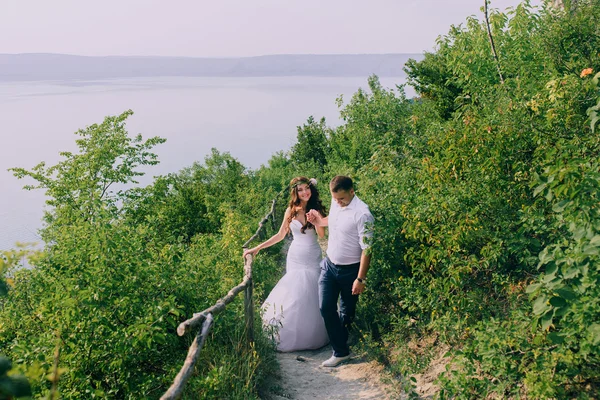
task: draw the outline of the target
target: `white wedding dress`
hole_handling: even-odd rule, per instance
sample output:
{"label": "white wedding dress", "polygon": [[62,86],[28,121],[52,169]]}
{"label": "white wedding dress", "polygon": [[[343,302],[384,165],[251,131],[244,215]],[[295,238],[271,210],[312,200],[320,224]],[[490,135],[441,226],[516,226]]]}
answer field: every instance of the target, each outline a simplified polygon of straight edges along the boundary
{"label": "white wedding dress", "polygon": [[320,348],[327,344],[329,340],[319,308],[318,282],[320,274],[320,263],[322,256],[315,229],[306,229],[304,235],[301,231],[302,223],[294,218],[289,225],[294,238],[287,254],[286,273],[275,286],[263,304],[263,324],[268,331],[274,333],[278,351],[286,352]]}

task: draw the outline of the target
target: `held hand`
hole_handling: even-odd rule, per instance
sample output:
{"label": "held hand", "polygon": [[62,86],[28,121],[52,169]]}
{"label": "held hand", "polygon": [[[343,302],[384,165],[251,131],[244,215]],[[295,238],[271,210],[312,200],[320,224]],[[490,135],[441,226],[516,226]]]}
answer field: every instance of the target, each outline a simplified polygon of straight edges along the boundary
{"label": "held hand", "polygon": [[364,292],[366,285],[363,283],[361,283],[357,280],[355,280],[352,287],[352,294],[354,295],[358,295]]}
{"label": "held hand", "polygon": [[243,253],[243,258],[245,259],[247,255],[252,255],[253,257],[261,250],[256,247],[251,249],[246,249]]}
{"label": "held hand", "polygon": [[308,221],[309,222],[316,226],[320,226],[321,221],[321,217],[322,218],[320,214],[317,210],[311,209],[306,213],[306,217]]}

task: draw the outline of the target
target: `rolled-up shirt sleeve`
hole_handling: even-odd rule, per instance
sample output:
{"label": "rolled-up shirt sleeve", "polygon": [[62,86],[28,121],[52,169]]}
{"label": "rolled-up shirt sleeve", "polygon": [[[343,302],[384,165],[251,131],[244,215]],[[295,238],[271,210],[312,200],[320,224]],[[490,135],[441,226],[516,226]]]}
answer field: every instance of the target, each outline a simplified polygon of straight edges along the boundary
{"label": "rolled-up shirt sleeve", "polygon": [[358,217],[357,226],[358,229],[359,243],[362,250],[367,250],[370,246],[370,240],[373,235],[373,230],[374,218],[370,212],[361,213]]}

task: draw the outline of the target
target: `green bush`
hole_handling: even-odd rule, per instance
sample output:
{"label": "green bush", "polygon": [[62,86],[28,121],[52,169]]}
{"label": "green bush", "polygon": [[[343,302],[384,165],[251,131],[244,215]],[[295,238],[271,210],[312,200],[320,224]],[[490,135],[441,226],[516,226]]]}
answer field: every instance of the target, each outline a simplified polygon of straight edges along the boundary
{"label": "green bush", "polygon": [[[18,177],[31,176],[48,192],[52,206],[43,235],[47,245],[34,269],[16,271],[9,292],[0,301],[0,344],[30,378],[35,396],[42,396],[50,389],[47,379],[57,338],[61,351],[60,393],[64,398],[97,397],[124,398],[159,397],[178,370],[192,337],[177,338],[173,332],[179,322],[211,304],[242,279],[241,245],[253,232],[273,199],[295,175],[319,178],[325,202],[329,197],[325,182],[338,173],[353,176],[359,196],[371,207],[375,221],[368,290],[360,297],[357,327],[366,349],[402,376],[425,370],[435,351],[431,342],[451,347],[452,361],[440,378],[440,398],[597,398],[599,393],[600,315],[599,237],[600,145],[598,140],[600,11],[599,0],[579,0],[560,12],[547,5],[537,10],[527,1],[506,12],[490,11],[490,23],[504,84],[491,51],[486,23],[471,17],[438,39],[436,50],[405,66],[409,80],[421,97],[407,100],[402,87],[384,90],[375,76],[369,78],[369,90],[359,90],[346,105],[338,99],[343,124],[334,129],[311,117],[298,130],[298,143],[287,153],[276,153],[265,166],[250,172],[228,154],[214,150],[205,162],[156,180],[151,186],[110,192],[113,185],[133,183],[137,166],[158,162],[150,149],[163,139],[129,139],[123,126],[129,112],[79,132],[81,154],[64,153],[65,161],[48,168],[42,163],[31,170],[15,169]],[[243,347],[242,304],[238,299],[217,320],[185,396],[253,398],[273,359],[273,346],[258,328],[255,348]],[[282,269],[281,246],[274,246],[259,255],[254,266],[257,301],[274,287]],[[288,198],[278,203],[276,224],[269,224],[265,237],[276,231]],[[412,339],[431,346],[416,354],[408,344]]]}
{"label": "green bush", "polygon": [[[441,379],[442,397],[455,398],[509,397],[556,398],[571,397],[592,398],[598,394],[598,339],[597,266],[598,138],[591,128],[597,123],[598,90],[593,77],[600,67],[600,57],[590,49],[600,36],[599,1],[583,1],[561,13],[547,6],[536,12],[527,1],[506,13],[491,11],[490,20],[505,84],[501,83],[490,48],[486,24],[473,17],[438,39],[436,51],[406,65],[407,74],[421,96],[411,101],[371,84],[371,93],[359,92],[342,112],[347,123],[332,133],[327,171],[352,174],[359,185],[359,196],[370,205],[376,221],[369,289],[361,298],[359,326],[393,370],[408,374],[421,371],[429,360],[425,351],[421,361],[405,351],[408,339],[421,340],[423,334],[450,344],[455,350],[454,366]],[[524,289],[531,282],[531,303]]]}
{"label": "green bush", "polygon": [[[243,279],[241,245],[255,227],[255,222],[238,212],[237,192],[243,193],[250,178],[239,163],[230,156],[214,151],[203,166],[196,165],[178,175],[158,179],[153,186],[143,189],[127,188],[112,192],[112,186],[134,182],[137,166],[158,162],[150,149],[163,140],[155,137],[143,143],[141,137],[131,139],[124,128],[127,113],[79,131],[79,154],[63,153],[64,160],[55,166],[47,167],[42,163],[30,170],[14,169],[17,177],[33,177],[46,192],[53,207],[46,216],[47,224],[42,233],[47,244],[34,268],[16,270],[12,289],[0,304],[0,346],[17,362],[17,368],[29,375],[35,397],[46,396],[52,383],[45,378],[51,371],[56,345],[60,350],[60,393],[63,398],[158,398],[168,387],[181,365],[193,337],[178,337],[174,331],[180,322],[211,305]],[[257,384],[267,371],[263,359],[272,357],[272,345],[259,334],[254,348],[241,348],[244,326],[238,323],[243,312],[241,299],[237,299],[224,314],[217,316],[214,329],[198,368],[200,376],[208,375],[215,381],[208,386],[194,382],[189,386],[216,398],[231,394],[240,399],[254,396]],[[179,214],[187,205],[198,214],[198,220]]]}

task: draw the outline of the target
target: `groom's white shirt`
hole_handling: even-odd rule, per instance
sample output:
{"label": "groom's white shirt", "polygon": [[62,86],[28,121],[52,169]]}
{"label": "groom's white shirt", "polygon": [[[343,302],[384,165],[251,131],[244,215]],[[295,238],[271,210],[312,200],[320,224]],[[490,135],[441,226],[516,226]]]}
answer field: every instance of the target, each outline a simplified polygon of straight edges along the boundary
{"label": "groom's white shirt", "polygon": [[334,264],[341,265],[346,265],[360,262],[362,251],[370,246],[365,239],[372,236],[371,227],[374,219],[367,205],[355,195],[349,205],[345,207],[339,206],[333,199],[331,204],[330,213],[328,218],[329,234],[327,254],[329,258]]}

